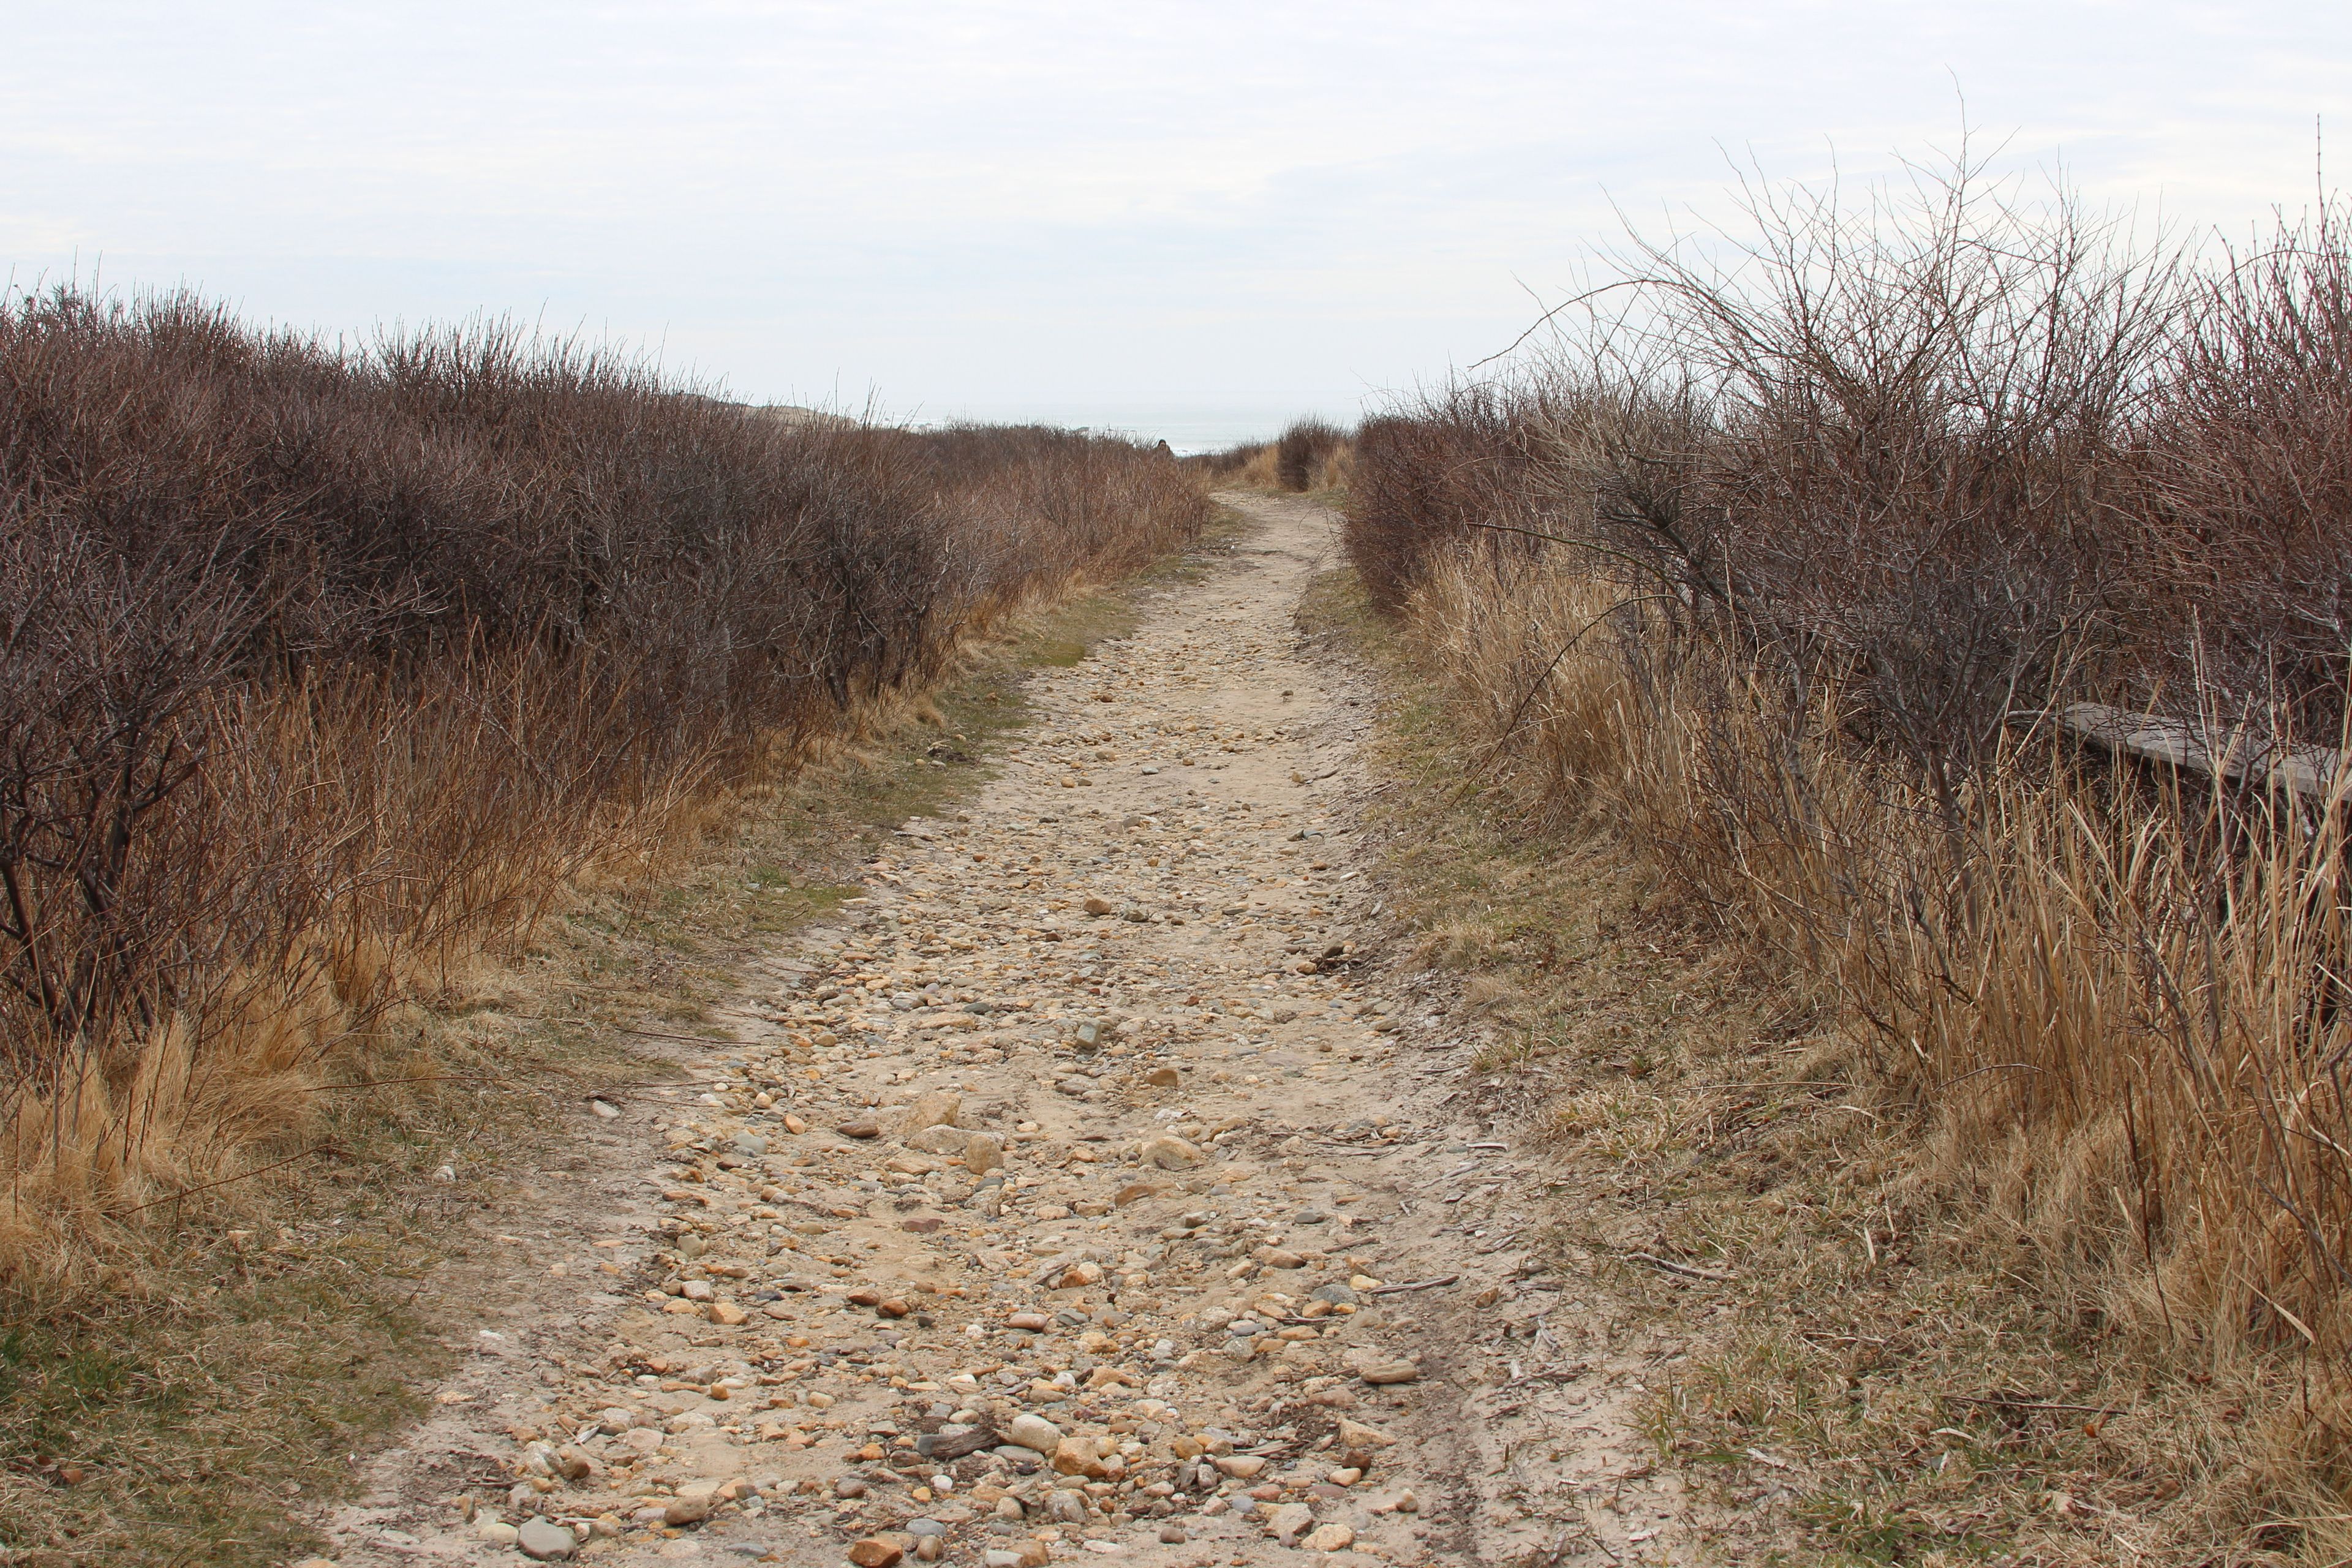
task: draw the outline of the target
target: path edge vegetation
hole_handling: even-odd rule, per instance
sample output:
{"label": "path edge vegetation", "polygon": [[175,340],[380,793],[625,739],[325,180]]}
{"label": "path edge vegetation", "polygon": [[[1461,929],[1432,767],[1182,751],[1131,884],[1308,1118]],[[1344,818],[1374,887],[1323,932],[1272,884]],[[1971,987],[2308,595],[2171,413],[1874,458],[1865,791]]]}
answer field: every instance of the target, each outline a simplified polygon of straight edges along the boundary
{"label": "path edge vegetation", "polygon": [[[1345,552],[1444,750],[1449,795],[1517,826],[1509,866],[1569,954],[1521,1071],[1633,1284],[1694,1302],[1711,1360],[1659,1397],[1661,1451],[1786,1478],[1811,1551],[1869,1561],[2339,1563],[2352,1548],[2352,1016],[2345,1010],[2347,774],[2318,802],[2269,785],[2262,759],[2340,740],[2352,696],[2334,603],[2347,557],[2343,416],[2352,406],[2352,226],[2339,203],[2277,226],[2252,250],[2139,240],[2063,190],[2026,201],[1963,158],[1900,189],[1766,187],[1717,250],[1628,238],[1623,284],[1503,369],[1410,399],[1355,432]],[[2226,780],[2079,746],[2066,721],[2081,703],[2155,715],[2259,759]],[[1616,987],[1597,953],[1630,942],[1696,965],[1688,980]],[[1758,997],[1710,1037],[1634,1005],[1649,989],[1700,1008]],[[1475,957],[1489,887],[1437,901]],[[1615,1205],[1642,1195],[1649,1244],[1616,1233]]]}
{"label": "path edge vegetation", "polygon": [[1366,758],[1377,792],[1364,813],[1399,963],[1445,977],[1462,1023],[1487,1038],[1467,1071],[1501,1081],[1511,1113],[1551,1168],[1526,1203],[1542,1238],[1533,1261],[1598,1286],[1601,1332],[1650,1335],[1678,1347],[1649,1384],[1644,1425],[1656,1456],[1711,1502],[1778,1513],[1790,1563],[2111,1563],[2119,1550],[2169,1563],[2307,1561],[2327,1510],[2276,1428],[2310,1368],[2297,1357],[2200,1367],[2137,1358],[2085,1300],[2019,1270],[1899,1103],[1856,1068],[1855,1040],[1821,985],[1768,947],[1730,938],[1628,837],[1591,816],[1565,827],[1547,805],[1479,774],[1483,746],[1448,692],[1447,672],[1410,627],[1379,615],[1350,568],[1326,573],[1301,608],[1301,633],[1372,671],[1382,703]]}
{"label": "path edge vegetation", "polygon": [[323,1543],[315,1523],[379,1447],[420,1412],[461,1343],[451,1329],[478,1309],[480,1275],[457,1279],[504,1216],[527,1208],[538,1182],[572,1154],[585,1099],[594,1084],[678,1076],[658,1037],[706,1035],[705,1007],[740,984],[741,963],[856,893],[859,863],[907,816],[947,810],[989,776],[991,742],[1026,721],[1024,672],[1075,662],[1138,621],[1137,596],[1207,553],[1230,550],[1246,521],[1204,505],[1202,521],[1155,536],[1178,546],[1104,578],[1068,569],[961,634],[921,680],[867,692],[831,729],[770,755],[763,767],[698,800],[636,867],[591,866],[546,893],[536,919],[506,937],[443,956],[430,978],[372,1017],[364,1070],[344,1075],[286,1147],[258,1144],[234,1174],[145,1214],[132,1241],[71,1269],[13,1274],[0,1300],[0,1559],[12,1566],[284,1563]]}

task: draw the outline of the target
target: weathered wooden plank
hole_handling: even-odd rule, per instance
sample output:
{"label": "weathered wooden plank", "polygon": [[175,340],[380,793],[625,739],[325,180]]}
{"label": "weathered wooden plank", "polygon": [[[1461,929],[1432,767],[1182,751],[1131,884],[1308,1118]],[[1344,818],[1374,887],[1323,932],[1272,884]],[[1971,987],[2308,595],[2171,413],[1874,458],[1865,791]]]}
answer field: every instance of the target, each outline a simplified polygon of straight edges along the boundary
{"label": "weathered wooden plank", "polygon": [[2283,790],[2308,799],[2325,800],[2336,786],[2343,760],[2335,749],[2286,744],[2247,725],[2219,732],[2191,721],[2134,712],[2106,705],[2088,702],[2072,704],[2055,715],[2062,731],[2106,751],[2168,766],[2186,769],[2231,783]]}

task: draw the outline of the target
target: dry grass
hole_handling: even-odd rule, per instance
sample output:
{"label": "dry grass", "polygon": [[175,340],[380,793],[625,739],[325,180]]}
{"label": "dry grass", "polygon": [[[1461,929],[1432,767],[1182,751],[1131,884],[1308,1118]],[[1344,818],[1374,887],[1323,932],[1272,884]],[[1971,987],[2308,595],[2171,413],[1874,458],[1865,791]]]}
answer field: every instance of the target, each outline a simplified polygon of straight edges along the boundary
{"label": "dry grass", "polygon": [[[1651,898],[1649,942],[1710,952],[1803,1026],[1726,1047],[1665,1034],[1620,1058],[1627,1079],[1570,1085],[1555,1120],[1577,1148],[1654,1194],[1661,1243],[1762,1272],[1706,1384],[1683,1382],[1660,1408],[1662,1442],[1738,1456],[1761,1435],[1806,1457],[1816,1544],[1894,1562],[2006,1549],[2037,1561],[2335,1561],[2346,1549],[2352,1422],[2339,1366],[2352,1331],[2352,1107],[2345,1100],[2343,809],[2112,768],[2019,717],[2070,700],[2162,701],[2281,736],[2344,712],[2342,675],[2285,610],[2335,596],[2273,552],[2245,508],[2258,494],[2325,563],[2352,523],[2332,499],[2338,442],[2303,416],[2345,397],[2336,341],[2347,253],[2338,226],[2282,235],[2274,258],[2212,282],[2175,260],[2109,254],[2072,213],[1985,212],[1958,186],[1912,231],[1799,197],[1766,197],[1755,268],[1737,283],[1649,251],[1664,292],[1638,363],[1549,373],[1499,393],[1469,389],[1362,431],[1349,514],[1350,551],[1376,603],[1411,624],[1457,759],[1515,822],[1538,822],[1568,867],[1613,853]],[[1456,930],[1436,953],[1462,963],[1478,948]],[[2253,390],[2224,397],[2224,363]]]}
{"label": "dry grass", "polygon": [[126,1248],[64,1275],[20,1276],[0,1306],[0,1556],[30,1567],[284,1563],[320,1545],[304,1521],[315,1504],[348,1492],[352,1461],[410,1417],[478,1321],[518,1287],[494,1233],[518,1225],[546,1184],[584,1165],[573,1131],[589,1089],[676,1072],[623,1031],[630,1026],[698,1035],[706,1006],[737,990],[741,963],[856,891],[860,863],[909,814],[942,812],[987,775],[990,740],[1024,720],[1024,670],[1078,659],[1096,640],[1130,629],[1135,615],[1124,594],[1084,593],[1016,615],[964,647],[940,685],[862,707],[841,735],[814,745],[796,773],[709,797],[656,867],[576,879],[555,893],[529,937],[447,964],[431,985],[407,987],[375,1024],[404,1053],[379,1059],[373,1088],[324,1097],[304,1129],[314,1157],[189,1195],[135,1255]]}
{"label": "dry grass", "polygon": [[0,1280],[59,1279],[138,1254],[173,1196],[280,1158],[308,1134],[322,1091],[382,1075],[386,1018],[482,954],[522,942],[572,887],[624,882],[675,862],[744,789],[776,777],[949,670],[968,641],[1023,607],[1137,566],[1196,534],[1211,510],[1199,479],[1149,448],[1045,429],[966,428],[922,435],[830,422],[785,423],[660,382],[626,362],[495,328],[421,334],[354,352],[251,331],[184,297],[116,306],[63,294],[14,300],[0,325]]}
{"label": "dry grass", "polygon": [[1308,470],[1308,481],[1305,488],[1310,492],[1329,496],[1344,493],[1349,484],[1354,466],[1354,446],[1350,438],[1334,444],[1317,459]]}
{"label": "dry grass", "polygon": [[1345,490],[1353,469],[1354,443],[1350,434],[1312,417],[1294,423],[1275,442],[1245,444],[1184,460],[1215,485],[1276,493],[1312,493],[1332,496]]}
{"label": "dry grass", "polygon": [[[2119,1212],[2112,1187],[2084,1191],[2098,1163],[2078,1144],[2042,1145],[2030,1137],[1989,1149],[1971,1125],[1944,1118],[1874,1065],[1873,1031],[1855,1026],[1837,985],[1765,938],[1725,941],[1715,910],[1614,826],[1622,784],[1591,784],[1589,774],[1481,771],[1497,725],[1496,691],[1465,677],[1461,650],[1492,644],[1447,634],[1433,591],[1407,634],[1355,614],[1349,585],[1326,585],[1322,615],[1344,621],[1391,674],[1381,764],[1414,786],[1388,795],[1377,825],[1397,916],[1422,933],[1421,961],[1461,977],[1465,1004],[1485,1017],[1480,1073],[1504,1073],[1558,1163],[1547,1191],[1526,1199],[1547,1227],[1554,1265],[1606,1289],[1604,1310],[1639,1315],[1668,1329],[1685,1354],[1653,1382],[1652,1429],[1663,1460],[1679,1468],[1755,1532],[1738,1543],[1750,1557],[1862,1563],[2331,1561],[2305,1401],[2322,1385],[2315,1358],[2236,1338],[2226,1347],[2152,1322],[2136,1215]],[[1724,1286],[1683,1279],[1631,1260],[1637,1251],[1731,1275]],[[1586,779],[1579,806],[1539,778]],[[1529,614],[1582,597],[1582,589],[1535,595]],[[1580,741],[1564,749],[1579,768],[1604,760]],[[2105,1245],[2086,1262],[2086,1232]]]}
{"label": "dry grass", "polygon": [[[779,930],[839,894],[775,865],[688,896],[661,884],[709,878],[745,823],[849,821],[866,796],[900,812],[926,790],[871,787],[850,746],[887,757],[919,715],[999,629],[1197,537],[1213,512],[1200,480],[1150,449],[1038,428],[907,432],[773,418],[659,382],[627,363],[491,327],[345,350],[252,331],[186,298],[114,305],[67,295],[12,300],[0,315],[0,1543],[14,1562],[244,1563],[282,1559],[298,1538],[286,1499],[340,1488],[355,1448],[404,1415],[439,1352],[418,1322],[519,1161],[568,1159],[541,1135],[575,1110],[581,1078],[622,1059],[610,1026],[646,1014],[685,1021],[732,975],[719,916]],[[936,791],[967,765],[923,756],[897,770]],[[824,811],[778,788],[815,775],[831,785]]]}

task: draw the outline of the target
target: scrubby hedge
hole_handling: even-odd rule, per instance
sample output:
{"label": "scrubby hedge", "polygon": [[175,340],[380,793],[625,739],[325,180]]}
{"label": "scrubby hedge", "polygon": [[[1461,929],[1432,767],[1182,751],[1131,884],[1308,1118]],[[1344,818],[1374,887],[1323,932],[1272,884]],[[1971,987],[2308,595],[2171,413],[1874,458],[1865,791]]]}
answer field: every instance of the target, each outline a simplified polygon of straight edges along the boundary
{"label": "scrubby hedge", "polygon": [[1028,596],[1130,566],[1191,536],[1209,510],[1201,483],[1165,455],[1134,444],[1039,428],[883,429],[824,419],[787,421],[671,384],[623,358],[494,326],[426,331],[354,349],[251,328],[193,297],[120,302],[65,292],[13,300],[0,320],[0,1109],[15,1124],[0,1170],[114,1172],[75,1194],[135,1189],[163,1123],[270,1122],[270,1084],[304,1071],[398,966],[383,955],[474,943],[531,916],[568,872],[674,816],[680,804],[768,768],[871,699],[936,677],[963,637]]}

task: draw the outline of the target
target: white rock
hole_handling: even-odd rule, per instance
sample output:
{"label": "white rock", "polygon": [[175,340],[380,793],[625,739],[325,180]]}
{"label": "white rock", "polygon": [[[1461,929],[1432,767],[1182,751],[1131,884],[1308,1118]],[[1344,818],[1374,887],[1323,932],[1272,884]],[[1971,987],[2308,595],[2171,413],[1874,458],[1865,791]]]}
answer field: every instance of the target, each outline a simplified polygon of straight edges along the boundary
{"label": "white rock", "polygon": [[1051,1455],[1065,1436],[1054,1423],[1032,1413],[1025,1412],[1013,1418],[1003,1433],[1005,1443],[1033,1450],[1042,1455]]}
{"label": "white rock", "polygon": [[951,1125],[935,1124],[917,1130],[904,1140],[909,1147],[935,1155],[960,1156],[964,1153],[973,1135]]}

